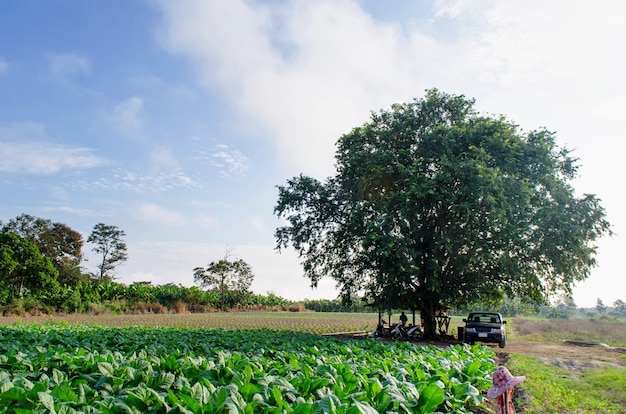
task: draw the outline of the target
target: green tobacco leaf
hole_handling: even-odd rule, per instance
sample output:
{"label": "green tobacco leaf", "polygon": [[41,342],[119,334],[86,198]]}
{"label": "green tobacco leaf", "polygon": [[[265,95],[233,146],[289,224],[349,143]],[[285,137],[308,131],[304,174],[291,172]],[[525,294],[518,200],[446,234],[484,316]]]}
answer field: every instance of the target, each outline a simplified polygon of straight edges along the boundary
{"label": "green tobacco leaf", "polygon": [[210,401],[211,397],[211,391],[207,387],[202,385],[199,383],[195,383],[190,390],[190,396],[196,400],[202,405],[206,404]]}
{"label": "green tobacco leaf", "polygon": [[10,389],[0,394],[0,402],[4,403],[9,404],[13,402],[18,402],[23,405],[28,401],[28,397],[26,392],[21,388],[15,387]]}
{"label": "green tobacco leaf", "polygon": [[194,413],[201,412],[202,406],[200,403],[191,396],[184,394],[182,394],[178,396],[180,401],[175,405],[187,409]]}
{"label": "green tobacco leaf", "polygon": [[444,390],[435,384],[430,384],[421,393],[419,401],[419,406],[422,413],[429,413],[433,412],[436,408],[444,402],[445,396]]}
{"label": "green tobacco leaf", "polygon": [[49,394],[44,392],[39,392],[38,395],[39,400],[45,408],[47,408],[51,414],[56,414],[53,397]]}
{"label": "green tobacco leaf", "polygon": [[51,390],[50,394],[59,402],[74,402],[74,403],[78,402],[78,396],[75,392],[68,384],[63,384]]}
{"label": "green tobacco leaf", "polygon": [[334,400],[335,397],[332,395],[327,395],[322,398],[316,403],[316,408],[314,411],[315,413],[334,414],[337,412],[336,404]]}
{"label": "green tobacco leaf", "polygon": [[250,383],[246,383],[239,387],[239,391],[246,401],[250,401],[251,400],[253,395],[260,392],[261,388],[255,384]]}
{"label": "green tobacco leaf", "polygon": [[54,368],[52,372],[52,379],[56,385],[60,384],[66,380],[66,375],[62,372],[55,368]]}
{"label": "green tobacco leaf", "polygon": [[475,360],[477,361],[473,361],[466,365],[463,371],[467,376],[472,377],[479,373],[480,368],[482,362],[479,360]]}
{"label": "green tobacco leaf", "polygon": [[105,362],[99,362],[98,365],[98,369],[102,375],[113,377],[114,375],[114,369],[111,363]]}
{"label": "green tobacco leaf", "polygon": [[378,411],[368,404],[362,402],[356,401],[355,401],[353,406],[348,409],[347,414],[378,414]]}

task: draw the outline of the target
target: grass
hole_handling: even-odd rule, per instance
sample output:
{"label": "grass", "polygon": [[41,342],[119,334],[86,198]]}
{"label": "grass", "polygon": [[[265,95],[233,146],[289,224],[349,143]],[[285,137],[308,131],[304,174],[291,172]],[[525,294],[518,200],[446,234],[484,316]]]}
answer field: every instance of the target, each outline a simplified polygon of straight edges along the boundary
{"label": "grass", "polygon": [[512,325],[516,337],[521,338],[546,342],[561,342],[564,340],[571,340],[606,343],[611,346],[626,347],[626,321],[620,320],[582,319],[545,319],[515,318]]}
{"label": "grass", "polygon": [[626,369],[610,367],[588,369],[582,372],[573,372],[542,363],[530,357],[515,354],[508,363],[508,368],[516,375],[527,375],[527,380],[520,386],[521,394],[515,397],[517,403],[523,406],[523,412],[529,414],[566,413],[598,413],[609,414],[626,412]]}

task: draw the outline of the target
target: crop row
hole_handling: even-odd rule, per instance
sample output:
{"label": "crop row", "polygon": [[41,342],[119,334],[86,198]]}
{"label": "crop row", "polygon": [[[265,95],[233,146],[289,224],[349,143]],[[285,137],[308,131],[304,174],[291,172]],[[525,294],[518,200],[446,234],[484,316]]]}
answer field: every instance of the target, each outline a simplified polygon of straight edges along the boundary
{"label": "crop row", "polygon": [[494,369],[492,351],[485,347],[461,345],[441,350],[433,346],[416,347],[407,343],[383,343],[373,340],[342,340],[286,331],[127,327],[123,328],[45,325],[9,325],[0,327],[0,411],[10,413],[76,413],[315,413],[436,412],[468,412],[466,408],[481,403],[481,392],[490,386],[490,374]]}
{"label": "crop row", "polygon": [[349,331],[374,331],[379,317],[374,313],[339,313],[297,312],[216,312],[197,314],[105,314],[99,315],[77,314],[70,314],[62,317],[48,316],[43,316],[23,318],[17,317],[0,317],[0,324],[56,324],[61,323],[75,325],[123,326],[152,326],[198,328],[221,328],[238,330],[243,329],[264,329],[299,331],[320,334]]}

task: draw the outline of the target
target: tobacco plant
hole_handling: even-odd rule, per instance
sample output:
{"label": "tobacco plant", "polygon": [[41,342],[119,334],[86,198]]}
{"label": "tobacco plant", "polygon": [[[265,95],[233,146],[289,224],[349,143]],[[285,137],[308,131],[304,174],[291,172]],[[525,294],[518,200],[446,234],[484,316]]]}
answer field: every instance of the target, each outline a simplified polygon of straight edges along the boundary
{"label": "tobacco plant", "polygon": [[8,413],[342,413],[348,414],[390,412],[420,413],[447,412],[469,413],[469,407],[481,404],[483,392],[491,385],[490,376],[495,368],[491,349],[480,346],[458,345],[443,349],[406,343],[387,343],[374,340],[342,340],[305,333],[288,331],[129,327],[119,328],[83,326],[35,325],[9,325],[0,327],[0,411]]}

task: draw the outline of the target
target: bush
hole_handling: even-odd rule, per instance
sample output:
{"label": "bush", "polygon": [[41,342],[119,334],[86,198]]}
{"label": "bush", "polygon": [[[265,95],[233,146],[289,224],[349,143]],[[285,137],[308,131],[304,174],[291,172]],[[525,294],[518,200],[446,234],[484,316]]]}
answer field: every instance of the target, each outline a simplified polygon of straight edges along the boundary
{"label": "bush", "polygon": [[186,303],[182,301],[176,301],[172,303],[172,309],[171,309],[174,313],[181,314],[185,314],[189,313],[187,303]]}
{"label": "bush", "polygon": [[133,309],[126,311],[126,313],[143,313],[164,314],[168,314],[168,309],[164,306],[157,302],[148,302],[138,301],[135,305]]}
{"label": "bush", "polygon": [[298,303],[294,303],[289,306],[288,309],[291,312],[303,312],[306,310],[305,305],[301,302],[296,302]]}

